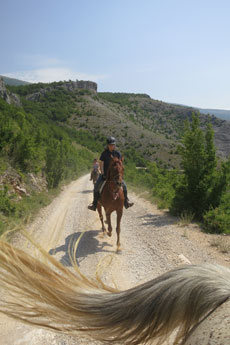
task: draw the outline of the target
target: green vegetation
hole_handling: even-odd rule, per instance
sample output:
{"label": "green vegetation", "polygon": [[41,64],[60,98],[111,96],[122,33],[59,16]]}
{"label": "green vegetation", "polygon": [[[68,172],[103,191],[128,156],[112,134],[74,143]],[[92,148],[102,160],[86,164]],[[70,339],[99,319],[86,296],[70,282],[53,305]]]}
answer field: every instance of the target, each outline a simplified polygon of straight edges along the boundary
{"label": "green vegetation", "polygon": [[46,118],[48,118],[54,121],[58,121],[63,122],[67,120],[74,112],[74,101],[73,99],[66,90],[60,88],[60,89],[50,91],[44,94],[39,97],[39,102],[35,102],[29,101],[23,98],[22,99],[23,106],[26,112],[31,112],[40,114],[44,114]]}
{"label": "green vegetation", "polygon": [[157,203],[159,208],[165,209],[169,207],[175,194],[174,185],[176,185],[180,176],[177,170],[169,170],[158,167],[155,162],[150,162],[146,161],[141,157],[134,151],[132,157],[129,151],[125,151],[125,178],[129,185],[136,188],[140,192],[148,191],[151,200],[153,200]]}
{"label": "green vegetation", "polygon": [[7,186],[4,186],[2,190],[0,190],[0,212],[5,215],[7,216],[14,212],[15,211],[15,207],[12,204],[8,194],[8,190]]}
{"label": "green vegetation", "polygon": [[[49,113],[45,119],[44,113],[35,106],[33,110],[31,106],[31,112],[26,112],[24,109],[9,105],[0,98],[0,162],[2,163],[0,174],[3,174],[10,167],[21,180],[25,182],[28,173],[32,173],[36,175],[43,175],[47,183],[47,188],[50,190],[58,187],[60,183],[76,178],[82,173],[89,170],[94,154],[87,149],[76,144],[81,141],[81,136],[78,137],[77,133],[71,137],[70,133],[62,127],[49,120]],[[26,216],[26,208],[31,210],[31,200],[26,207],[22,206],[28,198],[25,196],[22,201],[18,201],[13,192],[12,183],[2,185],[4,186],[0,190],[0,231],[3,231],[8,226],[5,217],[17,218]],[[39,196],[33,195],[28,199],[35,200],[40,204]]]}
{"label": "green vegetation", "polygon": [[198,220],[204,221],[205,230],[220,233],[230,233],[230,216],[229,205],[230,197],[229,193],[230,179],[230,161],[223,162],[218,169],[214,141],[214,134],[210,124],[207,125],[205,134],[200,128],[199,116],[193,114],[193,119],[191,124],[187,123],[180,150],[182,158],[182,165],[184,172],[181,180],[175,189],[175,196],[171,204],[170,209],[173,214],[179,215],[184,212],[188,212],[193,215]]}
{"label": "green vegetation", "polygon": [[230,202],[230,196],[229,192],[227,193],[226,193],[222,196],[221,201],[218,207],[214,208],[207,212],[204,216],[204,227],[208,232],[217,233],[221,233],[230,234],[230,206],[229,208]]}
{"label": "green vegetation", "polygon": [[215,151],[213,141],[213,132],[209,124],[205,136],[200,127],[199,117],[194,115],[193,120],[191,124],[187,122],[183,139],[182,140],[182,146],[180,147],[180,151],[182,158],[182,167],[184,171],[182,182],[176,189],[176,194],[171,207],[172,212],[177,214],[184,210],[192,212],[198,219],[201,218],[205,211],[207,211],[213,203],[212,196],[212,192],[214,187],[215,181],[214,175],[216,171],[216,162]]}
{"label": "green vegetation", "polygon": [[7,88],[12,92],[17,94],[21,96],[24,96],[35,93],[36,92],[41,92],[39,91],[49,88],[52,84],[52,87],[62,87],[63,83],[61,82],[55,82],[51,84],[47,83],[36,83],[24,85],[20,85],[20,87],[19,87],[15,85],[8,85]]}
{"label": "green vegetation", "polygon": [[[147,162],[134,151],[126,151],[126,156],[128,159],[126,166],[125,175],[128,182],[132,185],[141,187],[142,191],[147,190],[160,208],[168,208],[172,214],[177,215],[182,219],[187,218],[193,219],[201,221],[205,230],[209,232],[230,234],[230,160],[217,164],[216,152],[214,144],[214,135],[212,126],[208,123],[205,132],[200,128],[200,121],[198,115],[193,114],[192,123],[186,122],[184,133],[179,149],[182,159],[181,163],[183,170],[179,171],[175,169],[170,170],[159,168],[156,163]],[[136,169],[136,162],[144,169]]]}
{"label": "green vegetation", "polygon": [[[112,103],[116,103],[122,106],[129,106],[133,107],[137,105],[136,97],[137,99],[137,97],[150,99],[151,98],[147,95],[145,94],[141,94],[123,93],[118,93],[103,92],[99,93],[99,95],[100,98]],[[133,96],[136,99],[132,99]]]}

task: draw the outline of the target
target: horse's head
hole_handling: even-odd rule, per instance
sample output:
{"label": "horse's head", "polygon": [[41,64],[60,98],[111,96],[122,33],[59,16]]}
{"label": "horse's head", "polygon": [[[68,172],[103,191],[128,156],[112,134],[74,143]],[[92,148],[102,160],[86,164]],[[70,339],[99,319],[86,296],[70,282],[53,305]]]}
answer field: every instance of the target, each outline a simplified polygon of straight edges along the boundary
{"label": "horse's head", "polygon": [[109,167],[108,172],[108,180],[112,181],[120,188],[123,180],[124,170],[122,159],[120,159],[116,157],[112,157]]}

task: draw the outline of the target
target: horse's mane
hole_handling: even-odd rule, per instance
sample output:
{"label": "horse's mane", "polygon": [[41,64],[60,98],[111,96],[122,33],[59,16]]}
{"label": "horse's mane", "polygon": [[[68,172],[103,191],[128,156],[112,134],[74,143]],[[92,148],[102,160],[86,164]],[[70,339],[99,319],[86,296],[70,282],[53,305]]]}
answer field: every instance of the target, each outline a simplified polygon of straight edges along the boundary
{"label": "horse's mane", "polygon": [[47,328],[74,336],[81,333],[109,344],[117,343],[134,345],[144,343],[153,343],[154,338],[160,345],[177,328],[177,333],[175,344],[183,340],[188,331],[203,317],[230,297],[230,269],[217,265],[206,264],[200,265],[191,265],[175,269],[160,276],[148,282],[125,291],[120,291],[107,287],[101,281],[88,279],[78,271],[72,272],[39,247],[39,249],[46,261],[38,260],[21,250],[13,247],[4,241],[0,241],[0,277],[2,292],[0,296],[0,311],[11,317],[33,325]]}

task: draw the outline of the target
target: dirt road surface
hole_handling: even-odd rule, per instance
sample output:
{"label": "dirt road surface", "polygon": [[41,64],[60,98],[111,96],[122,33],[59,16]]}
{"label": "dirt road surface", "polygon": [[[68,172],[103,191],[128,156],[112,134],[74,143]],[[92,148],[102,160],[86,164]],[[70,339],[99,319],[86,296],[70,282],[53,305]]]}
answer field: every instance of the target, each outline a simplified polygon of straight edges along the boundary
{"label": "dirt road surface", "polygon": [[[92,201],[92,192],[93,186],[88,174],[66,186],[58,197],[47,207],[41,210],[37,217],[28,229],[33,236],[44,248],[55,256],[60,261],[71,269],[71,260],[68,253],[68,247],[70,243],[75,243],[81,233],[85,231],[78,248],[77,255],[77,261],[82,272],[89,277],[94,277],[97,266],[102,258],[104,263],[108,258],[112,258],[112,262],[104,271],[103,278],[106,283],[113,286],[114,282],[119,289],[123,290],[144,282],[180,265],[189,263],[196,264],[204,262],[219,263],[226,266],[230,266],[230,253],[222,254],[212,244],[218,236],[208,235],[201,232],[196,224],[183,227],[178,224],[178,219],[169,216],[167,212],[162,211],[139,196],[129,192],[129,198],[136,204],[131,208],[124,211],[121,226],[121,252],[116,254],[115,213],[112,218],[113,228],[112,237],[102,236],[101,225],[97,213],[87,209],[87,205]],[[0,345],[79,345],[100,344],[100,342],[92,341],[81,338],[75,338],[53,333],[43,329],[34,328],[14,321],[0,315]],[[27,250],[32,250],[18,234],[14,240],[21,247]],[[226,242],[230,239],[226,237]]]}

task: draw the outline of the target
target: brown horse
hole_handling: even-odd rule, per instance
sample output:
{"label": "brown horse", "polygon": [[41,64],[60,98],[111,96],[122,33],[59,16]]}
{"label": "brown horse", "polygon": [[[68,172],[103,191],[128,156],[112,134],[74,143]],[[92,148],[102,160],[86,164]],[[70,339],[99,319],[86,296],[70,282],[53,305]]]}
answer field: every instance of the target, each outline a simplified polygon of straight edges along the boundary
{"label": "brown horse", "polygon": [[117,215],[117,224],[116,228],[117,236],[117,250],[120,250],[120,224],[123,212],[124,200],[124,195],[122,187],[122,183],[123,179],[124,171],[122,160],[121,160],[116,157],[112,157],[108,170],[107,177],[104,187],[99,200],[97,208],[102,225],[102,229],[104,233],[106,233],[106,229],[104,224],[102,210],[102,206],[104,208],[108,225],[108,233],[107,231],[108,236],[112,236],[111,213],[116,210]]}
{"label": "brown horse", "polygon": [[97,180],[99,176],[99,171],[97,170],[93,170],[91,174],[91,178],[93,182],[94,186],[95,185]]}

